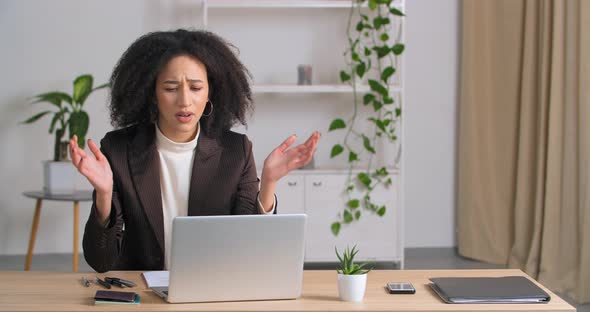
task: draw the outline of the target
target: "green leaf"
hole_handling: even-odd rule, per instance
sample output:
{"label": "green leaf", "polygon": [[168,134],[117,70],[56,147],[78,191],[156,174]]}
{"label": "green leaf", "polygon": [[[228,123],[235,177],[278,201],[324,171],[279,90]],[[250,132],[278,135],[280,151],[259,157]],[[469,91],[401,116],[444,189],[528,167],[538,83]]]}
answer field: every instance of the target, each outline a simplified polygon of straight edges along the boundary
{"label": "green leaf", "polygon": [[373,101],[375,98],[374,94],[368,93],[364,95],[363,100],[363,104],[366,105]]}
{"label": "green leaf", "polygon": [[390,178],[388,178],[385,183],[386,186],[388,186],[392,184],[392,179]]}
{"label": "green leaf", "polygon": [[63,115],[64,113],[64,111],[59,111],[61,112],[56,113],[52,119],[49,130],[50,135],[52,133],[53,133],[56,123],[58,122]]}
{"label": "green leaf", "polygon": [[405,14],[398,9],[396,8],[390,8],[390,13],[397,16],[405,16]]}
{"label": "green leaf", "polygon": [[346,72],[345,71],[341,71],[340,74],[340,78],[342,82],[346,82],[346,81],[350,80],[351,76]]}
{"label": "green leaf", "polygon": [[357,62],[360,62],[360,58],[358,54],[355,52],[353,53],[352,54],[352,59]]}
{"label": "green leaf", "polygon": [[345,210],[343,215],[344,219],[344,223],[347,224],[353,221],[353,217],[351,213],[349,212],[351,211]]}
{"label": "green leaf", "polygon": [[380,35],[380,39],[385,42],[386,41],[390,40],[389,39],[389,35],[387,33],[383,33]]}
{"label": "green leaf", "polygon": [[74,84],[74,89],[73,98],[74,102],[80,104],[81,107],[88,96],[92,91],[93,79],[91,75],[81,75],[75,79]]}
{"label": "green leaf", "polygon": [[377,6],[377,4],[376,0],[369,0],[369,4],[368,5],[371,10],[375,10]]}
{"label": "green leaf", "polygon": [[371,180],[369,176],[366,173],[362,172],[357,175],[357,179],[364,185],[368,188],[369,186],[370,188]]}
{"label": "green leaf", "polygon": [[356,26],[356,30],[360,32],[361,31],[362,31],[364,27],[364,23],[361,21],[359,21]]}
{"label": "green leaf", "polygon": [[45,93],[37,95],[36,96],[35,95],[36,99],[33,103],[48,102],[58,107],[58,108],[62,108],[61,107],[62,100],[71,104],[73,102],[72,101],[71,97],[67,94],[63,92],[56,91],[54,92]]}
{"label": "green leaf", "polygon": [[401,115],[401,108],[396,108],[395,113],[396,117],[402,116]]}
{"label": "green leaf", "polygon": [[394,99],[388,96],[386,97],[384,97],[383,100],[385,105],[393,104],[394,103]]}
{"label": "green leaf", "polygon": [[[339,261],[342,262],[343,262],[343,260],[338,251],[336,245],[335,247],[335,252]],[[333,223],[332,226],[334,225]]]}
{"label": "green leaf", "polygon": [[383,167],[375,171],[375,175],[377,176],[381,176],[383,177],[388,175],[389,174],[386,168],[387,167]]}
{"label": "green leaf", "polygon": [[379,82],[375,80],[369,79],[368,82],[370,86],[371,90],[372,90],[382,95],[383,96],[387,96],[388,94],[388,90]]}
{"label": "green leaf", "polygon": [[339,233],[341,226],[340,222],[333,222],[331,226],[331,230],[334,236],[337,236]]}
{"label": "green leaf", "polygon": [[390,19],[389,18],[377,16],[377,17],[374,18],[373,23],[374,29],[378,30],[384,25],[386,25],[390,23]]}
{"label": "green leaf", "polygon": [[401,55],[405,48],[405,45],[403,44],[397,43],[399,44],[395,44],[391,49],[395,55]]}
{"label": "green leaf", "polygon": [[359,159],[358,160],[358,155],[355,153],[351,151],[349,153],[349,160],[348,160],[349,162],[358,161]]}
{"label": "green leaf", "polygon": [[389,67],[385,68],[381,74],[381,80],[386,83],[387,83],[388,79],[395,73],[395,68],[391,67],[393,66],[387,66]]}
{"label": "green leaf", "polygon": [[52,111],[45,111],[38,113],[34,115],[26,120],[21,122],[23,124],[30,124],[38,120],[44,116],[49,113],[52,113]]}
{"label": "green leaf", "polygon": [[339,144],[335,144],[337,145],[334,145],[331,151],[331,158],[333,158],[343,152],[343,147]]}
{"label": "green leaf", "polygon": [[336,119],[334,119],[331,123],[328,131],[331,131],[339,129],[346,128],[346,124],[345,123],[342,119],[338,118]]}
{"label": "green leaf", "polygon": [[362,78],[366,71],[366,64],[364,62],[360,62],[356,67],[356,72],[359,78]]}
{"label": "green leaf", "polygon": [[352,209],[355,209],[359,207],[359,203],[360,203],[358,199],[352,199],[347,202],[347,206]]}
{"label": "green leaf", "polygon": [[364,49],[364,55],[366,56],[370,56],[372,52],[371,51],[371,50],[366,47]]}
{"label": "green leaf", "polygon": [[353,185],[349,185],[346,190],[349,192],[353,190],[354,188],[354,186]]}
{"label": "green leaf", "polygon": [[384,215],[386,211],[386,207],[385,206],[381,206],[377,211],[377,213],[379,216],[383,216]]}
{"label": "green leaf", "polygon": [[369,19],[369,17],[367,15],[363,14],[360,15],[361,17],[364,21],[368,21]]}
{"label": "green leaf", "polygon": [[94,91],[104,88],[110,87],[110,84],[109,83],[105,83],[103,84],[98,86],[92,89],[92,91]]}
{"label": "green leaf", "polygon": [[361,215],[361,211],[359,210],[358,209],[355,213],[355,219],[358,220],[360,219]]}
{"label": "green leaf", "polygon": [[373,103],[374,111],[378,111],[383,105],[380,101],[374,101]]}
{"label": "green leaf", "polygon": [[85,137],[87,133],[89,125],[89,117],[87,113],[83,111],[79,111],[77,112],[73,112],[70,114],[70,118],[68,122],[69,128],[69,137],[71,138],[74,134],[78,136],[78,141],[79,147],[83,149],[85,145]]}
{"label": "green leaf", "polygon": [[368,120],[374,123],[381,131],[386,132],[386,130],[384,124],[381,120],[373,118],[369,118]]}
{"label": "green leaf", "polygon": [[388,46],[384,45],[382,46],[376,46],[372,48],[373,50],[377,52],[378,58],[382,58],[389,54],[389,53],[391,50]]}
{"label": "green leaf", "polygon": [[368,151],[373,154],[375,154],[375,150],[371,145],[370,139],[367,136],[363,135],[362,134],[363,141],[363,145],[367,151]]}

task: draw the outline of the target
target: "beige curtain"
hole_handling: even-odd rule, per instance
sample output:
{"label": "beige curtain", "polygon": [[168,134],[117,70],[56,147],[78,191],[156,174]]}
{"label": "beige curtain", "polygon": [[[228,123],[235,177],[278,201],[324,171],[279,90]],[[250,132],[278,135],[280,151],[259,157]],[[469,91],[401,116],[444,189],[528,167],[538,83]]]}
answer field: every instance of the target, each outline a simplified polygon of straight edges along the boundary
{"label": "beige curtain", "polygon": [[464,256],[522,269],[552,290],[567,294],[579,302],[590,302],[590,55],[590,0],[463,0],[461,88],[459,138],[458,225],[459,253]]}

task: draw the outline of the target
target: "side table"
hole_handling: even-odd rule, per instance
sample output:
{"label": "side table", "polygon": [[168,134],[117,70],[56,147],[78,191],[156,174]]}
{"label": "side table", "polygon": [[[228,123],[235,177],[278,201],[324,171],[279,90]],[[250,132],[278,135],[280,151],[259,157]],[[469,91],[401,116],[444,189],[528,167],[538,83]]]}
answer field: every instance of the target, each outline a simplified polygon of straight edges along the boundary
{"label": "side table", "polygon": [[25,271],[29,271],[31,265],[32,257],[41,210],[43,200],[66,201],[74,202],[73,229],[73,272],[78,272],[78,252],[79,212],[79,201],[92,201],[92,191],[76,191],[72,194],[59,195],[47,194],[41,191],[29,191],[22,194],[27,197],[36,199],[36,205],[28,249],[25,265]]}

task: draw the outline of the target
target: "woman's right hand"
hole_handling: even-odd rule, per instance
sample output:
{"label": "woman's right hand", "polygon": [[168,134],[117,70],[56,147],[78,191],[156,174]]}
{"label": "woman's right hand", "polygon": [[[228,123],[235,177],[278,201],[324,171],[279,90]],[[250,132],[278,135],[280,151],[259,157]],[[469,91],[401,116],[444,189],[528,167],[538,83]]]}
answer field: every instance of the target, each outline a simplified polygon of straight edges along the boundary
{"label": "woman's right hand", "polygon": [[86,153],[83,149],[79,148],[77,135],[74,135],[69,142],[69,146],[70,156],[74,165],[81,174],[85,176],[95,189],[97,194],[97,209],[99,221],[105,224],[111,211],[111,202],[113,187],[113,174],[109,163],[107,159],[92,140],[88,139],[88,146],[93,155]]}

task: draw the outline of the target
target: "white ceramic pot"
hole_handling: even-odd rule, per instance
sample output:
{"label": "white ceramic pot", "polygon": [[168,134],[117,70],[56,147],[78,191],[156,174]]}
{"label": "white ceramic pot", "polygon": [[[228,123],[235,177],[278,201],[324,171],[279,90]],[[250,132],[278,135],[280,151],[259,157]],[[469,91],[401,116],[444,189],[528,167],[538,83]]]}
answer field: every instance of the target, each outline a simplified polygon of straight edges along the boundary
{"label": "white ceramic pot", "polygon": [[346,301],[358,302],[362,301],[365,293],[366,288],[367,274],[354,275],[350,275],[338,274],[338,284],[339,296],[341,300]]}
{"label": "white ceramic pot", "polygon": [[75,168],[70,161],[43,161],[44,175],[44,192],[48,194],[57,195],[71,194],[75,192]]}

